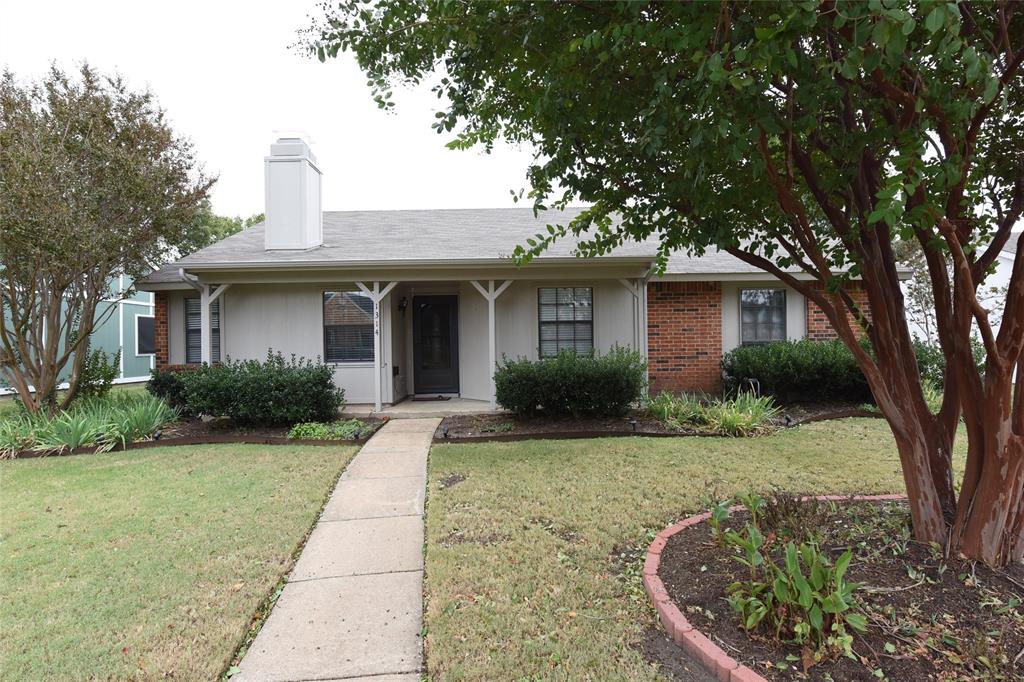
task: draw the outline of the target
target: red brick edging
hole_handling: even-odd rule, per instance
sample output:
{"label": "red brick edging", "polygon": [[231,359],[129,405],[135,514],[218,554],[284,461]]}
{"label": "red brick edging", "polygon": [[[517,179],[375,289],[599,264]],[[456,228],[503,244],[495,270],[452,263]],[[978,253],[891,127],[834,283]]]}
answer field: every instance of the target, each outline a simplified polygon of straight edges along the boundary
{"label": "red brick edging", "polygon": [[[768,682],[763,676],[732,658],[706,636],[692,626],[670,597],[658,574],[662,552],[670,537],[691,526],[704,522],[711,516],[706,512],[685,519],[661,531],[649,547],[643,569],[643,584],[667,633],[675,643],[696,658],[707,671],[715,676],[722,682]],[[829,496],[815,498],[824,501],[890,501],[906,499],[904,495]],[[733,511],[742,510],[742,506],[736,506]]]}

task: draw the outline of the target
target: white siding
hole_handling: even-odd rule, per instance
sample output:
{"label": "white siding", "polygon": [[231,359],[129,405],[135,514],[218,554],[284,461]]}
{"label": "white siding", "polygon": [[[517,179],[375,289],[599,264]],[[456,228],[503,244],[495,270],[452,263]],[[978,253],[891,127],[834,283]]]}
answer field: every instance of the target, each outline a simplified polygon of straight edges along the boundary
{"label": "white siding", "polygon": [[[222,348],[225,359],[264,359],[268,349],[310,358],[324,357],[322,291],[355,290],[353,283],[328,284],[235,284],[222,295]],[[458,296],[460,396],[488,401],[491,370],[488,366],[488,326],[486,301],[469,282],[418,282],[397,285],[382,308],[382,333],[384,345],[382,368],[383,403],[392,402],[413,392],[413,299],[415,295],[446,294]],[[594,346],[604,352],[614,345],[633,345],[636,334],[632,296],[617,280],[515,281],[496,301],[496,329],[499,356],[538,358],[537,288],[544,286],[592,286],[594,290]],[[374,402],[373,362],[335,364],[334,381],[345,390],[348,403]],[[181,292],[168,292],[169,359],[172,364],[184,363],[184,318]],[[403,314],[398,308],[403,296],[409,305]]]}

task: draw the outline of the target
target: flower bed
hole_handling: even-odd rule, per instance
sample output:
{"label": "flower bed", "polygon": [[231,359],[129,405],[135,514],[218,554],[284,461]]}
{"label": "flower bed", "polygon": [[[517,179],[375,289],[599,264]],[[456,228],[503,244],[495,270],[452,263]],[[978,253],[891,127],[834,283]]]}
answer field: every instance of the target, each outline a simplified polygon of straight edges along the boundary
{"label": "flower bed", "polygon": [[[942,556],[941,552],[911,541],[905,504],[888,496],[810,503],[795,512],[794,497],[774,506],[772,513],[761,520],[765,533],[762,553],[767,561],[784,562],[785,546],[790,540],[813,542],[831,566],[839,565],[842,553],[852,548],[852,559],[844,577],[855,585],[849,611],[865,626],[863,632],[845,628],[852,637],[847,654],[838,638],[822,645],[792,644],[795,634],[784,629],[779,637],[762,624],[745,631],[737,614],[737,586],[749,581],[754,571],[737,560],[738,552],[722,539],[728,528],[737,528],[751,520],[745,512],[726,519],[721,510],[694,516],[661,532],[650,548],[644,568],[644,584],[671,636],[721,679],[746,682],[757,680],[826,680],[1021,679],[1024,644],[1024,567],[1016,566],[1001,572]],[[798,524],[786,524],[785,518],[799,518]]]}

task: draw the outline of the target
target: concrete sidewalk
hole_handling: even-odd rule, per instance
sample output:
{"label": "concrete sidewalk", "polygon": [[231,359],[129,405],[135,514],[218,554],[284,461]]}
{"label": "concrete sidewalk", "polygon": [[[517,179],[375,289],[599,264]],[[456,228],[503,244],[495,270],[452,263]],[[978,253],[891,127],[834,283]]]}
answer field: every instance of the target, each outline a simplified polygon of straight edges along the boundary
{"label": "concrete sidewalk", "polygon": [[240,664],[240,673],[231,679],[246,682],[290,682],[339,680],[375,682],[418,682],[422,668],[421,631],[424,527],[423,523],[426,465],[431,439],[440,419],[393,419],[368,441],[344,472],[298,560],[275,607]]}

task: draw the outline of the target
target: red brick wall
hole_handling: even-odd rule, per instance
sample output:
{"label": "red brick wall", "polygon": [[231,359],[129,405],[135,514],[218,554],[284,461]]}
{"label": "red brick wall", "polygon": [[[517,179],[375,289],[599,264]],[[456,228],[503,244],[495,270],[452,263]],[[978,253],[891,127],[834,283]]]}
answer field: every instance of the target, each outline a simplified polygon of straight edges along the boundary
{"label": "red brick wall", "polygon": [[169,365],[168,324],[168,296],[166,292],[159,291],[154,294],[154,322],[156,351],[155,356],[155,364],[157,369],[163,369]]}
{"label": "red brick wall", "polygon": [[650,282],[648,286],[648,355],[650,387],[652,395],[662,391],[680,392],[719,391],[721,384],[720,364],[722,357],[722,291],[720,282]]}
{"label": "red brick wall", "polygon": [[[813,340],[828,340],[837,338],[838,336],[825,314],[817,304],[807,299],[806,338]],[[870,311],[866,292],[858,284],[848,285],[848,290],[857,306],[870,318]],[[847,313],[852,329],[859,330],[859,325],[852,314]]]}

